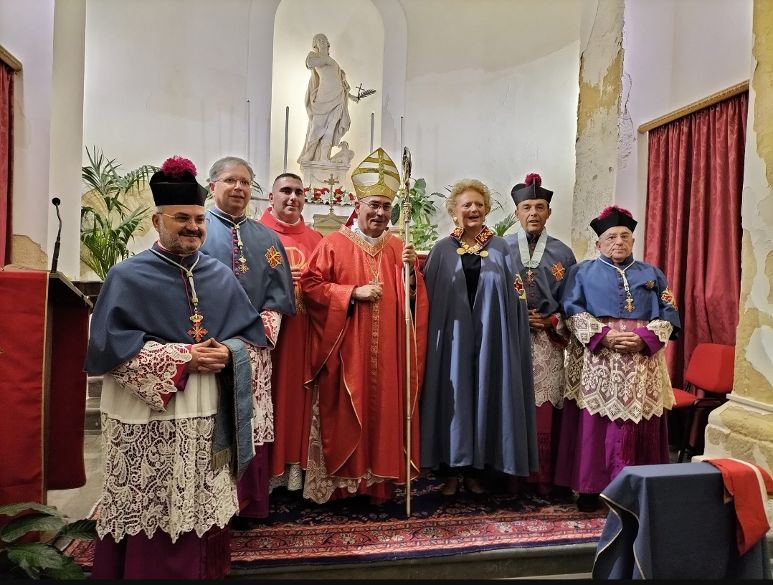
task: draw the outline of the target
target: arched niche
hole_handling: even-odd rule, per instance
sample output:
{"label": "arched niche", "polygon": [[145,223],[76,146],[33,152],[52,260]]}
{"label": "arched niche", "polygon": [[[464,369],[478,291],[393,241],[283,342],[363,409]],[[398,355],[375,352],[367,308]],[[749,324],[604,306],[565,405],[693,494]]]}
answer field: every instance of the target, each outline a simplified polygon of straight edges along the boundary
{"label": "arched niche", "polygon": [[[350,102],[351,127],[343,138],[354,153],[352,169],[370,152],[371,134],[371,114],[373,114],[373,148],[381,145],[382,121],[383,117],[385,28],[380,12],[372,1],[326,0],[283,0],[277,7],[274,20],[273,48],[269,174],[271,178],[284,171],[285,147],[285,124],[287,120],[287,171],[301,174],[297,159],[303,147],[308,121],[304,100],[310,72],[305,66],[305,59],[310,50],[313,36],[318,33],[325,33],[330,43],[330,54],[345,72],[353,94],[360,83],[366,89],[375,89],[377,94],[367,97],[358,103]],[[345,188],[351,191],[351,184],[346,184]]]}

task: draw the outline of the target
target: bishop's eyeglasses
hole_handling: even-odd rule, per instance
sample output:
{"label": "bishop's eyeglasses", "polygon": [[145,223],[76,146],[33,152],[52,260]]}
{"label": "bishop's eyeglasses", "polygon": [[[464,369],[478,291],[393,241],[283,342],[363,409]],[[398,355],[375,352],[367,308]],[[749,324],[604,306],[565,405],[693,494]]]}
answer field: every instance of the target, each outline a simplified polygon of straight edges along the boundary
{"label": "bishop's eyeglasses", "polygon": [[367,202],[366,205],[375,212],[382,208],[385,213],[390,213],[392,205],[389,203],[385,203],[381,204],[374,202]]}

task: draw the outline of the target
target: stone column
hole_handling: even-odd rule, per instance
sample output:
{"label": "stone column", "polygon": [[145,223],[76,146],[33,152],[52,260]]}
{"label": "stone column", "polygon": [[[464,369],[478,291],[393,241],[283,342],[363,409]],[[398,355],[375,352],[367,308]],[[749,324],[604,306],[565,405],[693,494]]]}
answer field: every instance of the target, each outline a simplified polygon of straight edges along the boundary
{"label": "stone column", "polygon": [[624,21],[624,0],[599,0],[591,23],[583,27],[589,30],[587,41],[581,50],[577,128],[575,186],[573,198],[572,237],[571,246],[578,260],[595,257],[595,236],[588,224],[605,206],[613,205],[620,143],[621,97],[623,93],[623,51],[622,40]]}
{"label": "stone column", "polygon": [[705,433],[705,455],[712,457],[733,457],[757,464],[773,472],[773,188],[773,4],[768,0],[755,0],[753,11],[753,47],[744,171],[742,210],[743,241],[742,248],[740,314],[736,343],[734,387],[727,403],[711,413]]}

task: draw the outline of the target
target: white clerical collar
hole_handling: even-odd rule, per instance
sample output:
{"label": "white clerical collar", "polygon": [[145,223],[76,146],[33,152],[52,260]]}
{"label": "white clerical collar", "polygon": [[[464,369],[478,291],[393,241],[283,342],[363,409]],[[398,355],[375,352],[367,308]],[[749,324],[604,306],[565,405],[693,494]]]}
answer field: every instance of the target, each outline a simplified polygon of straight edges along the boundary
{"label": "white clerical collar", "polygon": [[297,226],[303,221],[303,217],[301,216],[293,223],[289,223],[285,222],[280,219],[275,215],[273,213],[269,213],[277,223],[284,226],[292,227]]}
{"label": "white clerical collar", "polygon": [[536,243],[534,253],[530,255],[528,241],[529,234],[522,228],[517,231],[517,239],[519,247],[520,257],[522,264],[527,268],[537,268],[545,251],[548,235],[545,227],[536,239]]}
{"label": "white clerical collar", "polygon": [[352,227],[352,231],[367,241],[372,245],[376,244],[378,242],[385,237],[388,232],[386,229],[380,236],[374,237],[366,235],[360,228],[358,224]]}

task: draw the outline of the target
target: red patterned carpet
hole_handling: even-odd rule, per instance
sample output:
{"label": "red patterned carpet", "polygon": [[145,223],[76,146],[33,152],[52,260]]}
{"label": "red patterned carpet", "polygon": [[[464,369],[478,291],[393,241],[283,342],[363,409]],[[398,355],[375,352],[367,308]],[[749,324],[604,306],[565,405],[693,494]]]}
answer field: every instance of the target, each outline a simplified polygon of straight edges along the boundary
{"label": "red patterned carpet", "polygon": [[[490,550],[549,546],[597,542],[605,521],[606,509],[592,514],[578,512],[573,504],[552,504],[544,501],[522,500],[508,494],[468,495],[463,491],[454,498],[444,498],[439,492],[440,482],[431,477],[414,482],[412,493],[412,515],[406,519],[404,511],[404,495],[399,493],[394,501],[378,506],[370,505],[364,497],[350,498],[319,505],[303,500],[299,494],[278,490],[272,494],[271,514],[261,526],[251,530],[234,532],[232,540],[232,566],[237,571],[287,565],[348,563],[366,561],[435,557]],[[74,541],[64,551],[87,569],[91,567],[93,556],[93,542]]]}

